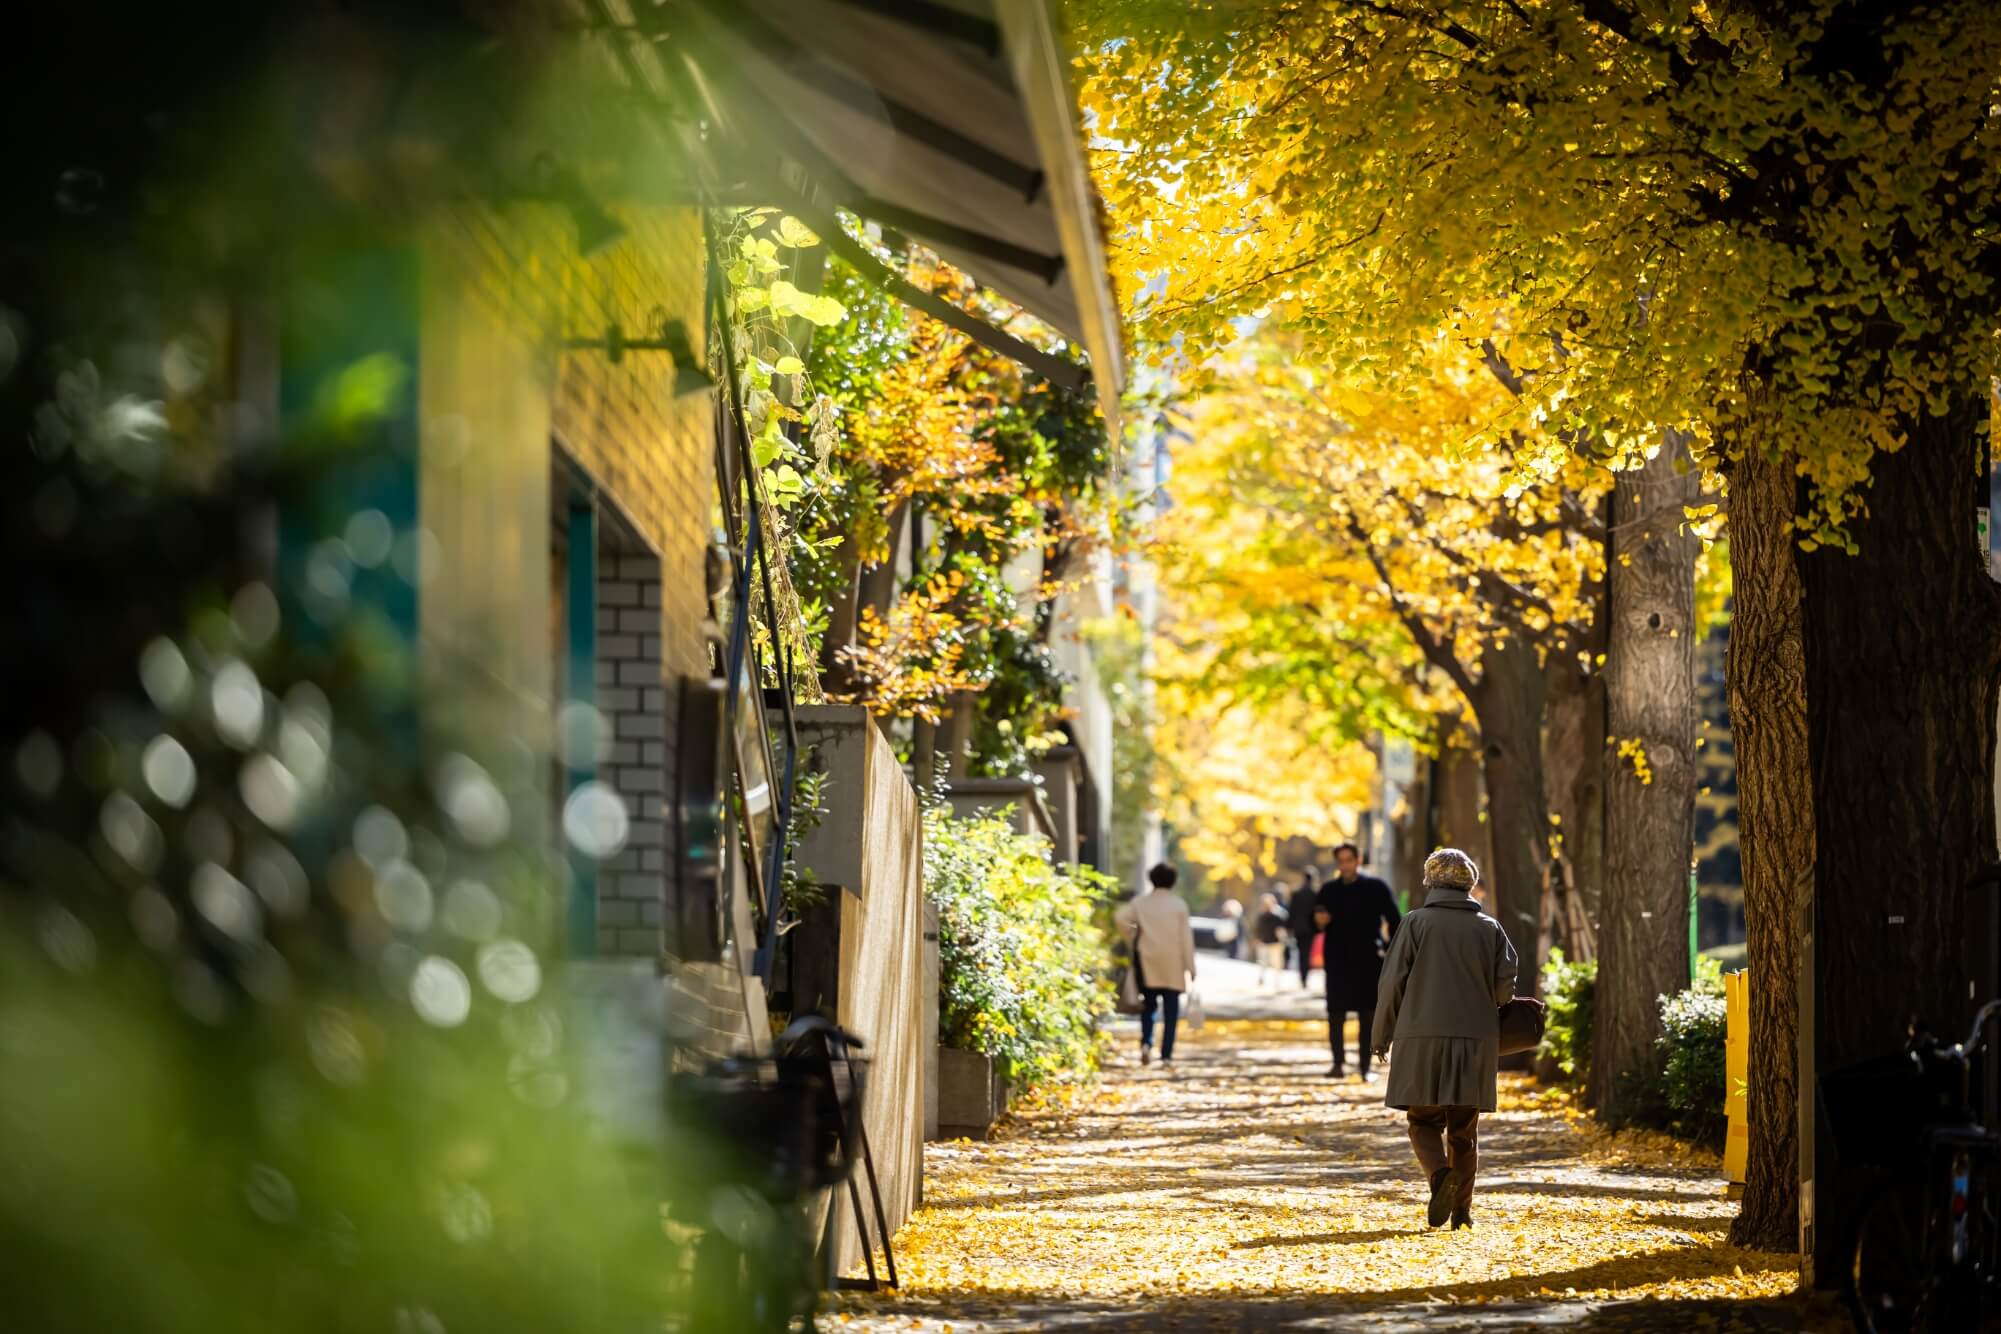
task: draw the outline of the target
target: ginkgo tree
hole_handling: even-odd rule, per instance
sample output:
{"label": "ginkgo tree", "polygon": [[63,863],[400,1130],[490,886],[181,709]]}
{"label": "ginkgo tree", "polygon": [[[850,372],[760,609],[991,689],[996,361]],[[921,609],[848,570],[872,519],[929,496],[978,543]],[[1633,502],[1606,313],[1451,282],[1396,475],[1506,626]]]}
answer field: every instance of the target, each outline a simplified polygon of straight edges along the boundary
{"label": "ginkgo tree", "polygon": [[1165,577],[1212,644],[1206,678],[1220,692],[1287,711],[1312,705],[1331,729],[1352,739],[1385,730],[1431,745],[1466,710],[1477,735],[1494,829],[1498,910],[1516,937],[1532,947],[1548,931],[1571,953],[1589,955],[1589,916],[1550,869],[1560,833],[1550,818],[1544,751],[1548,672],[1583,649],[1604,575],[1599,500],[1611,486],[1609,473],[1578,462],[1548,481],[1523,481],[1507,453],[1477,443],[1482,421],[1506,408],[1507,392],[1476,355],[1441,338],[1430,385],[1417,397],[1368,391],[1309,367],[1290,339],[1273,339],[1217,361],[1192,417],[1195,442],[1177,461]]}
{"label": "ginkgo tree", "polygon": [[[1728,478],[1739,608],[1732,667],[1753,972],[1752,1161],[1739,1238],[1780,1245],[1801,1238],[1818,1280],[1832,1281],[1851,1233],[1855,1179],[1820,1135],[1813,1163],[1793,1162],[1795,1023],[1788,977],[1801,922],[1812,924],[1812,1065],[1833,1066],[1894,1049],[1909,1011],[1957,1022],[1967,1008],[1963,880],[1994,853],[1995,689],[2001,662],[2001,604],[1973,539],[1976,475],[2001,316],[2001,118],[1995,118],[2001,11],[1982,0],[1899,6],[1852,0],[1716,4],[1701,0],[1465,0],[1190,7],[1153,0],[1073,0],[1102,181],[1141,332],[1197,351],[1228,341],[1239,318],[1265,312],[1300,332],[1330,369],[1395,381],[1441,329],[1480,339],[1493,301],[1508,310],[1500,349],[1524,383],[1508,430],[1551,466],[1581,442],[1651,440],[1679,427],[1706,468]],[[1794,1203],[1802,1174],[1818,1193],[1803,1228]],[[1879,895],[1900,885],[1898,921],[1886,924]]]}
{"label": "ginkgo tree", "polygon": [[1361,738],[1328,734],[1313,702],[1294,696],[1262,705],[1203,687],[1211,647],[1200,636],[1180,637],[1178,613],[1156,638],[1157,712],[1153,735],[1158,762],[1158,808],[1165,825],[1174,832],[1177,854],[1203,866],[1210,880],[1240,897],[1281,872],[1277,856],[1290,839],[1303,839],[1323,850],[1351,837],[1374,792],[1377,760]]}

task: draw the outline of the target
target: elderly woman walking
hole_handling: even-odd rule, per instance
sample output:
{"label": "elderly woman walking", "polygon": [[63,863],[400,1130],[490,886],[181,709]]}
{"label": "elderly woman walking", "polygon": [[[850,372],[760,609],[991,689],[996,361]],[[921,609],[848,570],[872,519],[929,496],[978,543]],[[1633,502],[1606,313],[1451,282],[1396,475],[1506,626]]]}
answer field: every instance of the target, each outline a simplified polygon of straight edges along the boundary
{"label": "elderly woman walking", "polygon": [[1371,1043],[1378,1055],[1395,1046],[1384,1100],[1389,1107],[1407,1111],[1409,1136],[1430,1188],[1428,1224],[1471,1228],[1479,1113],[1496,1109],[1499,1044],[1497,1008],[1512,999],[1518,968],[1517,953],[1497,920],[1483,912],[1471,894],[1480,881],[1477,864],[1459,849],[1440,848],[1423,863],[1425,903],[1404,917],[1383,963]]}

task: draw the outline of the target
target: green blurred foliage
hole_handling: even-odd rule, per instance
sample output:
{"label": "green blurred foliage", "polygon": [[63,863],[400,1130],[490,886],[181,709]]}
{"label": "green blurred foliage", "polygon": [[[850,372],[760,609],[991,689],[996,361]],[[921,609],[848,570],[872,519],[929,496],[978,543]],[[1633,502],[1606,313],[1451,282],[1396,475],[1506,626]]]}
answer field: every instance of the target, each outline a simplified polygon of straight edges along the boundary
{"label": "green blurred foliage", "polygon": [[[0,247],[0,559],[20,577],[0,683],[0,1252],[6,1256],[8,1326],[49,1334],[253,1331],[656,1330],[675,1313],[687,1249],[662,1221],[663,1201],[711,1223],[710,1198],[684,1198],[673,1166],[699,1160],[655,1117],[610,1115],[599,1009],[574,998],[558,956],[562,880],[547,838],[549,756],[503,730],[446,724],[478,717],[466,689],[440,702],[419,696],[409,629],[390,605],[412,605],[424,568],[420,536],[369,505],[364,479],[415,436],[409,314],[343,282],[355,256],[417,256],[428,227],[456,209],[521,206],[524,141],[565,160],[662,170],[657,144],[564,39],[483,26],[472,7],[361,2],[332,8],[255,5],[35,11],[13,35],[37,66],[0,87],[13,193]],[[776,1217],[746,1190],[732,1208],[734,1235],[754,1245]],[[283,333],[310,355],[279,370],[265,363]]]}
{"label": "green blurred foliage", "polygon": [[151,640],[119,689],[97,695],[94,724],[70,739],[37,730],[13,743],[0,886],[0,1245],[11,1258],[10,1304],[37,1331],[122,1329],[537,1330],[585,1321],[635,1329],[666,1314],[678,1253],[663,1234],[660,1206],[672,1193],[667,1136],[627,1143],[588,1100],[592,1014],[565,998],[552,949],[559,883],[539,843],[537,767],[503,746],[482,761],[432,735],[413,746],[398,713],[381,709],[372,621],[358,610],[301,635],[296,602],[250,582],[226,603],[196,602],[187,632]]}

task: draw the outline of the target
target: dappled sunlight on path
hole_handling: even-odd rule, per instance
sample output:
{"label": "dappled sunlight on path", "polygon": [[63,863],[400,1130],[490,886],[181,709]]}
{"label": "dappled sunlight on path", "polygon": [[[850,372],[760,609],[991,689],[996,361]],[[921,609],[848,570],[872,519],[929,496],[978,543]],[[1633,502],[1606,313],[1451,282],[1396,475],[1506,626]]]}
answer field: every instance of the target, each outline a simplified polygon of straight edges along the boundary
{"label": "dappled sunlight on path", "polygon": [[1000,1141],[929,1146],[925,1205],[897,1236],[902,1292],[845,1302],[849,1328],[1130,1329],[1191,1328],[1512,1329],[1577,1324],[1606,1329],[1801,1329],[1791,1257],[1738,1250],[1725,1243],[1731,1211],[1713,1158],[1582,1129],[1519,1082],[1503,1089],[1503,1111],[1482,1118],[1480,1186],[1471,1234],[1426,1229],[1421,1186],[1399,1115],[1382,1107],[1380,1087],[1325,1078],[1324,1024],[1242,1021],[1215,1024],[1185,1040],[1173,1068],[1114,1062],[1099,1089],[1019,1117]]}

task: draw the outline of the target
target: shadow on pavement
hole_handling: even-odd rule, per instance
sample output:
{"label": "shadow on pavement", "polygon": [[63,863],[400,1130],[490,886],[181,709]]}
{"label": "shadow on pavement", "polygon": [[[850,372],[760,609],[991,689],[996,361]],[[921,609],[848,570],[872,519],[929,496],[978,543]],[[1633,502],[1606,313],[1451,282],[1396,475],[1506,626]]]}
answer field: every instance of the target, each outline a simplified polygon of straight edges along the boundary
{"label": "shadow on pavement", "polygon": [[1336,1331],[1354,1334],[1502,1334],[1560,1329],[1600,1334],[1828,1334],[1850,1328],[1846,1315],[1834,1304],[1787,1299],[1756,1301],[1473,1302],[1255,1299],[1180,1299],[1147,1306],[988,1294],[977,1307],[955,1302],[951,1316],[926,1317],[909,1305],[894,1319],[894,1328],[933,1331],[973,1327],[999,1334],[1036,1329],[1091,1334],[1101,1331],[1164,1331],[1175,1334],[1197,1331]]}

